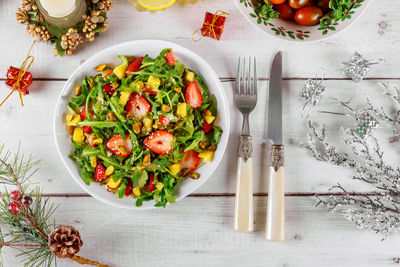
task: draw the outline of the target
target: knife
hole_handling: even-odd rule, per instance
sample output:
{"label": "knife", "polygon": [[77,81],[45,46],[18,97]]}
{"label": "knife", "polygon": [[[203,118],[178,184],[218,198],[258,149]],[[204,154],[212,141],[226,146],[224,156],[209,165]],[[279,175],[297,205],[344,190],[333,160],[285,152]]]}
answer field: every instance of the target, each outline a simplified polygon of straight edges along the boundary
{"label": "knife", "polygon": [[284,240],[284,148],[282,138],[282,52],[280,51],[275,56],[271,66],[269,86],[268,124],[268,138],[272,144],[271,148],[269,177],[268,188],[268,200],[266,226],[266,239],[270,241],[280,241]]}

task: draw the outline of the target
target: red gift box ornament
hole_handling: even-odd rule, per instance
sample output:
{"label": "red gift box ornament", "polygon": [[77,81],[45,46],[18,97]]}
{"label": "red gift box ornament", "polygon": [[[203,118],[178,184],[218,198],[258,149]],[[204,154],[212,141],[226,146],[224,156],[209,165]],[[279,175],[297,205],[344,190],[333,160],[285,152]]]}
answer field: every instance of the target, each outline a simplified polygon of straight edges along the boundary
{"label": "red gift box ornament", "polygon": [[12,66],[10,66],[7,72],[5,84],[12,88],[12,90],[8,96],[0,103],[0,108],[8,98],[17,90],[19,93],[21,105],[24,106],[22,95],[30,94],[28,88],[32,83],[33,78],[31,73],[28,70],[32,64],[34,60],[33,56],[29,55],[36,41],[34,41],[28,53],[26,58],[23,62],[20,68],[16,68]]}
{"label": "red gift box ornament", "polygon": [[[204,21],[202,27],[194,32],[192,36],[193,41],[199,41],[205,36],[213,38],[217,40],[220,40],[220,38],[223,32],[226,19],[226,17],[221,15],[229,15],[229,13],[219,10],[214,14],[207,12],[206,13]],[[200,31],[201,31],[201,37],[197,39],[194,38],[195,34]]]}

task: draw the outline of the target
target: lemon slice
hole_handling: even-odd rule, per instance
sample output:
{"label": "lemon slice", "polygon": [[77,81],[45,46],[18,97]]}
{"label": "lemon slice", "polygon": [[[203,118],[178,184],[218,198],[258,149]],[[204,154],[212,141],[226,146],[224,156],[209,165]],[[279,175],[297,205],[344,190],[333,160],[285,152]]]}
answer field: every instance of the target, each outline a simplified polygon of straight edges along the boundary
{"label": "lemon slice", "polygon": [[174,4],[176,0],[137,0],[141,6],[142,6],[147,9],[152,10],[159,10],[167,8]]}

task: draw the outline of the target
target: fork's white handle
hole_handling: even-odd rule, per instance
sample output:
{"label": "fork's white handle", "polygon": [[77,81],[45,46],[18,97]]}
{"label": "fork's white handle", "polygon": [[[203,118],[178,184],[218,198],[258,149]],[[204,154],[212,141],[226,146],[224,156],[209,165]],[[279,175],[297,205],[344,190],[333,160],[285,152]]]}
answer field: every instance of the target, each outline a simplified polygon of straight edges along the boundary
{"label": "fork's white handle", "polygon": [[284,161],[283,146],[273,145],[271,151],[271,162],[269,178],[268,185],[268,204],[267,208],[266,233],[266,239],[270,241],[280,241],[284,240],[284,172]]}
{"label": "fork's white handle", "polygon": [[253,231],[253,167],[251,155],[252,156],[251,136],[241,136],[240,139],[238,159],[237,174],[236,191],[235,202],[235,206],[234,229],[239,232],[249,232]]}

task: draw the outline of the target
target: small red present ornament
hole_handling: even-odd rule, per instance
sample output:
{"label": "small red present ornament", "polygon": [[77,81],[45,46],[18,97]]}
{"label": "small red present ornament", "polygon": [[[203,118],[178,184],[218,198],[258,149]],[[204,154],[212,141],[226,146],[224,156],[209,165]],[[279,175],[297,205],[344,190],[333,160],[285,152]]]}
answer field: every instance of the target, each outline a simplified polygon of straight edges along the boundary
{"label": "small red present ornament", "polygon": [[32,84],[33,79],[32,75],[28,70],[32,64],[34,60],[33,56],[29,55],[36,41],[34,41],[28,53],[26,58],[23,62],[20,68],[16,68],[12,66],[10,66],[7,72],[5,84],[12,88],[12,90],[8,96],[0,103],[0,108],[4,103],[15,91],[18,91],[22,107],[24,105],[22,95],[28,95],[29,93],[28,87]]}
{"label": "small red present ornament", "polygon": [[[219,10],[213,14],[209,12],[206,12],[205,18],[202,27],[194,32],[192,36],[193,41],[199,41],[205,36],[219,40],[223,32],[226,19],[226,17],[221,15],[229,15],[229,13]],[[201,31],[201,37],[197,39],[194,38],[195,34],[200,31]]]}

